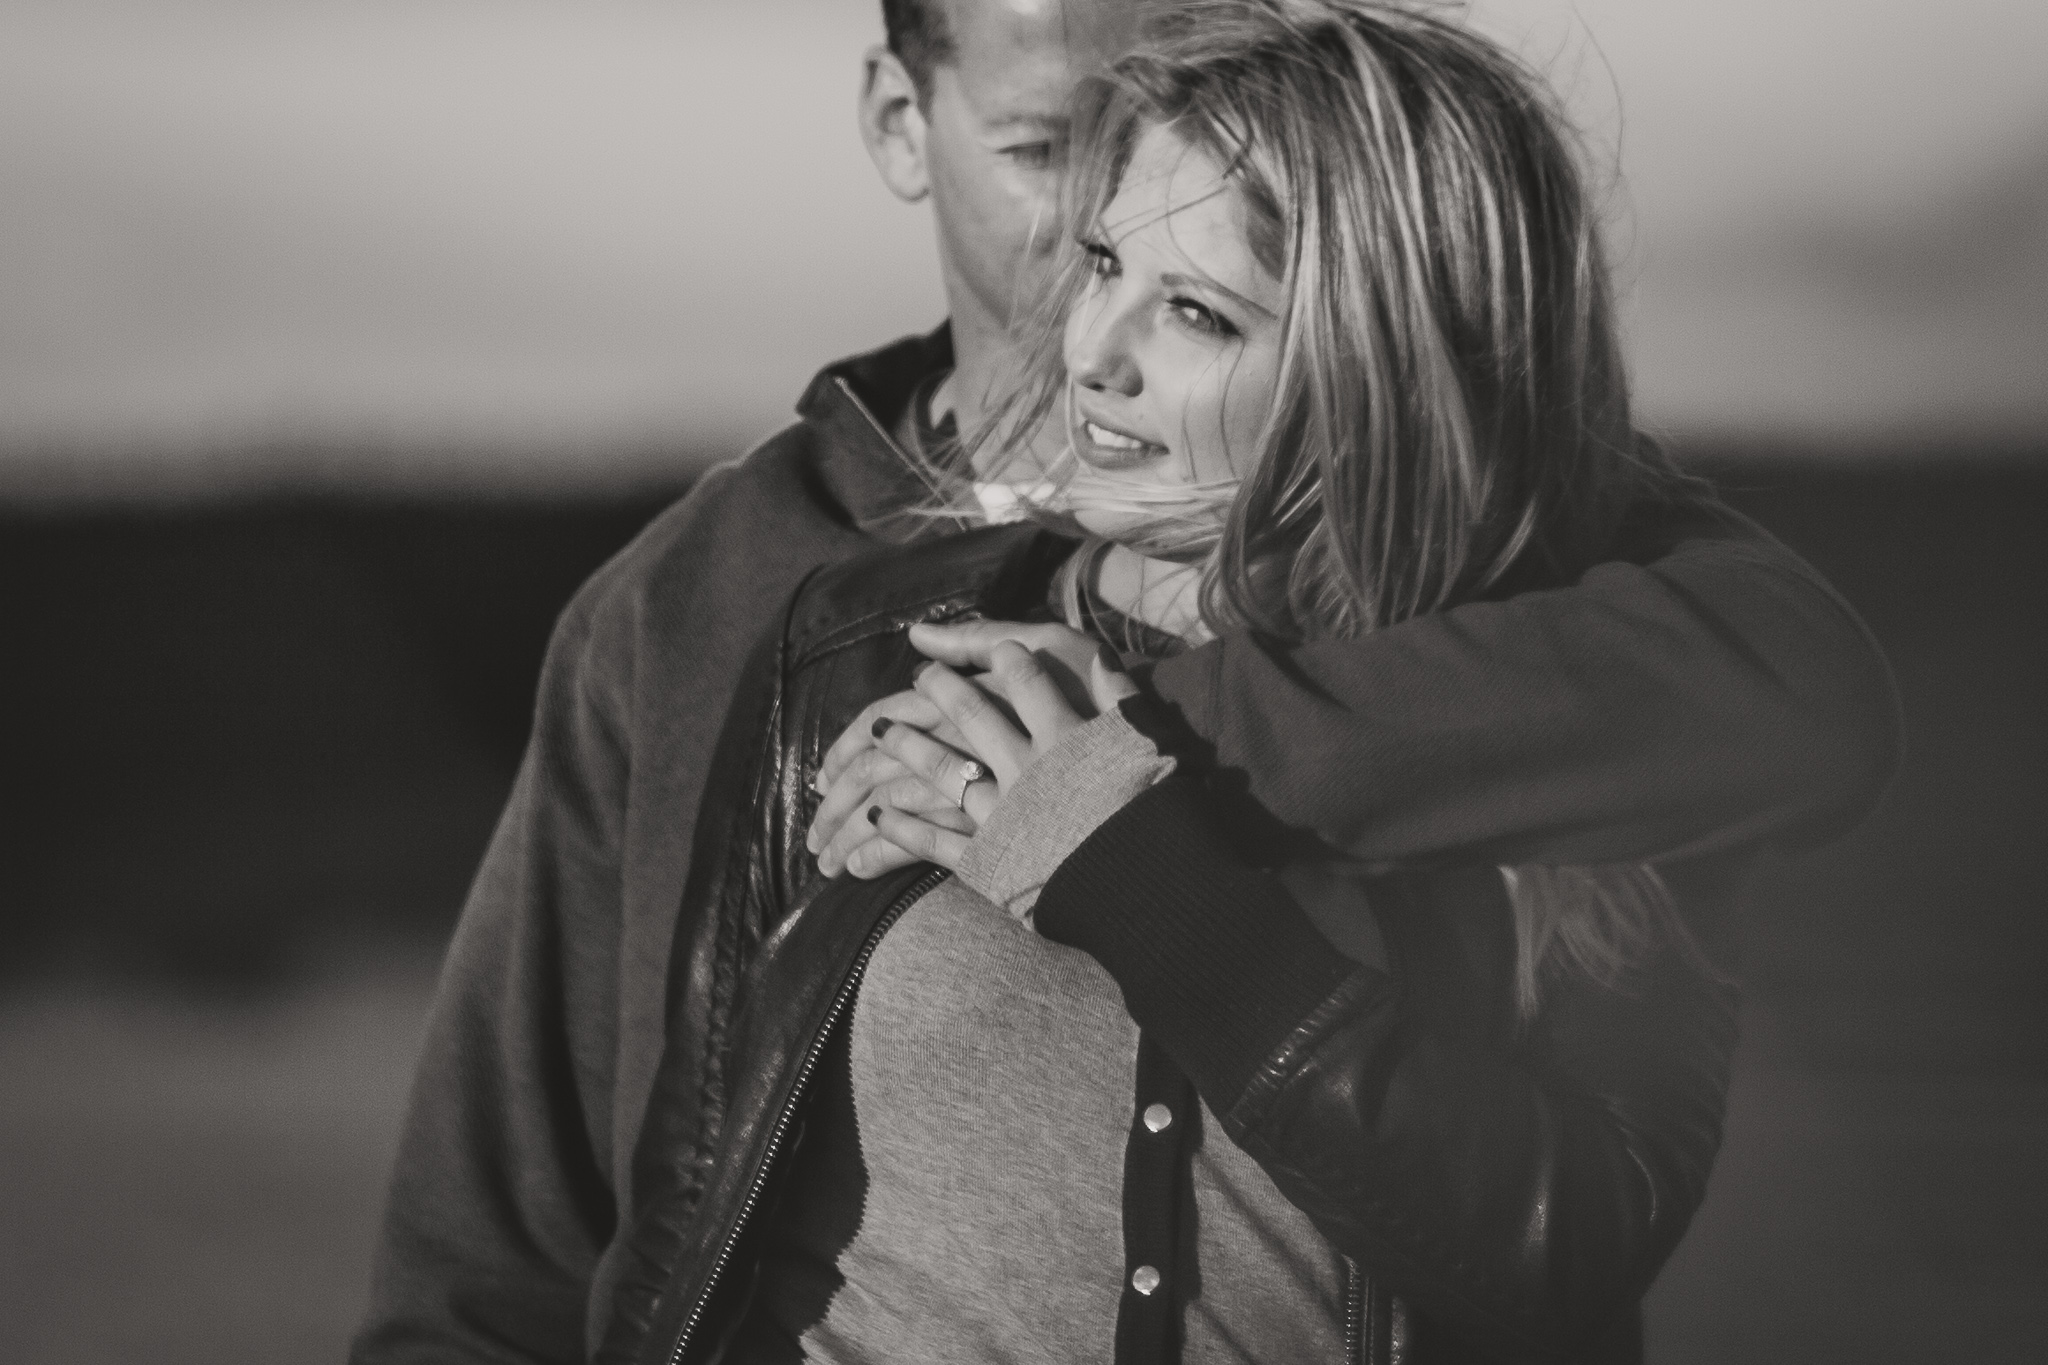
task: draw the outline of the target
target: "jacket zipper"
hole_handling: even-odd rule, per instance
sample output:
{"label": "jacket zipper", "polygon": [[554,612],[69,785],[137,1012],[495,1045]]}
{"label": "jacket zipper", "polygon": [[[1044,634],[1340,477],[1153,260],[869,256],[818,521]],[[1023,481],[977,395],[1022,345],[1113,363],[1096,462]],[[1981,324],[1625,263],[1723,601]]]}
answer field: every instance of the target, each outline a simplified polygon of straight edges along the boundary
{"label": "jacket zipper", "polygon": [[1347,1365],[1365,1365],[1364,1334],[1364,1297],[1363,1278],[1355,1262],[1346,1257],[1344,1261],[1346,1273],[1345,1336]]}
{"label": "jacket zipper", "polygon": [[738,1217],[722,1241],[702,1290],[680,1330],[668,1358],[670,1365],[681,1365],[682,1358],[756,1205],[788,1131],[797,1103],[805,1092],[824,1047],[862,979],[869,959],[881,940],[901,914],[948,875],[943,869],[936,869],[922,877],[893,902],[865,939],[849,973],[836,993],[823,1024],[809,1044],[790,1093],[778,1115],[765,1152],[751,1180]]}

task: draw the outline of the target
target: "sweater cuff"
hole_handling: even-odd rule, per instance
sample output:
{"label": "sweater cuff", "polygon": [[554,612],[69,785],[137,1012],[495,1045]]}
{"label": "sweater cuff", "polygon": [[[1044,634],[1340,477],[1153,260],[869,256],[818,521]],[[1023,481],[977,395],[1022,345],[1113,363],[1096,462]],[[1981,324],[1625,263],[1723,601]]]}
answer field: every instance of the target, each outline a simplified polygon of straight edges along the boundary
{"label": "sweater cuff", "polygon": [[1277,881],[1236,857],[1193,780],[1184,774],[1163,780],[1110,817],[1052,874],[1036,906],[1037,929],[1047,938],[1088,952],[1117,980],[1133,1020],[1160,1039],[1217,1111],[1226,1112],[1258,1072],[1355,972],[1366,971],[1337,951]]}
{"label": "sweater cuff", "polygon": [[1175,759],[1163,756],[1153,741],[1133,727],[1121,712],[1112,709],[1072,731],[1029,765],[969,843],[956,874],[971,888],[1029,925],[1033,922],[1033,908],[1047,880],[1072,851],[1120,809],[1175,770]]}

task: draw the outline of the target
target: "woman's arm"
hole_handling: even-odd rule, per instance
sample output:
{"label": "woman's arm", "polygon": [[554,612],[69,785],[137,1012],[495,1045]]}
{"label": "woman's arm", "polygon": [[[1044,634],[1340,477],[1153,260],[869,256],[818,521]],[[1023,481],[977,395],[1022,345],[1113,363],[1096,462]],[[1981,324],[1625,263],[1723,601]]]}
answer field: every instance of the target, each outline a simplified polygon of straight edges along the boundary
{"label": "woman's arm", "polygon": [[[882,807],[873,822],[890,839],[954,868],[969,884],[1018,913],[1029,907],[1046,936],[1089,952],[1116,978],[1132,1017],[1177,1061],[1234,1139],[1341,1250],[1358,1258],[1428,1318],[1511,1358],[1554,1357],[1589,1339],[1639,1299],[1697,1208],[1716,1149],[1734,1032],[1732,990],[1706,980],[1682,953],[1651,963],[1631,995],[1582,984],[1560,989],[1517,1044],[1500,1031],[1506,982],[1446,967],[1471,957],[1460,926],[1503,926],[1506,909],[1492,869],[1375,882],[1369,917],[1390,927],[1390,952],[1365,943],[1341,954],[1298,902],[1238,849],[1241,832],[1218,821],[1200,780],[1169,768],[1156,748],[1096,677],[1104,714],[1084,724],[1013,645],[995,655],[1029,736],[1008,725],[967,682],[939,668],[919,678],[919,693],[997,773],[967,791],[973,838]],[[950,796],[961,755],[906,726],[886,728],[880,745],[904,770]]]}
{"label": "woman's arm", "polygon": [[[1481,1026],[1484,1010],[1446,1007],[1446,982],[1417,975],[1425,956],[1395,949],[1389,971],[1361,965],[1338,953],[1276,882],[1236,856],[1194,778],[1175,774],[1136,799],[1086,839],[1046,883],[1034,907],[1040,933],[1091,953],[1118,982],[1131,1015],[1186,1071],[1229,1135],[1326,1234],[1429,1319],[1510,1360],[1566,1357],[1638,1302],[1696,1211],[1717,1148],[1735,1030],[1733,988],[1710,982],[1677,952],[1652,963],[1628,995],[1584,982],[1558,990],[1518,1045]],[[1415,934],[1448,931],[1458,916],[1502,914],[1489,870],[1477,878],[1452,874],[1375,885],[1376,908]]]}

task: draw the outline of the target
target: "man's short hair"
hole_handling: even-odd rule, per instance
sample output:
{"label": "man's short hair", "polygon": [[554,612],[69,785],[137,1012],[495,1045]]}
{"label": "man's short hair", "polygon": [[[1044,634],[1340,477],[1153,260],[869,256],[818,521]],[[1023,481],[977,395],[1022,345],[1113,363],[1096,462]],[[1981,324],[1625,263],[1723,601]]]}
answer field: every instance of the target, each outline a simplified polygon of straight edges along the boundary
{"label": "man's short hair", "polygon": [[933,71],[954,58],[953,39],[946,10],[947,0],[881,0],[888,47],[902,63],[916,88],[920,107],[929,104]]}

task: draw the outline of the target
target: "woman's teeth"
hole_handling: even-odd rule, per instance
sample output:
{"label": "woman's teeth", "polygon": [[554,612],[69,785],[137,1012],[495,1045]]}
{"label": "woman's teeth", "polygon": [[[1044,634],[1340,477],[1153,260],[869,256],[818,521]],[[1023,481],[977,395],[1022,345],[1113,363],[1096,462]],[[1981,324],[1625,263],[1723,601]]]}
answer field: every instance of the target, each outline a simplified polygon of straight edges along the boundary
{"label": "woman's teeth", "polygon": [[1112,431],[1084,419],[1084,428],[1091,441],[1104,448],[1133,450],[1146,448],[1148,444],[1136,438]]}

